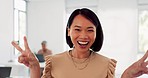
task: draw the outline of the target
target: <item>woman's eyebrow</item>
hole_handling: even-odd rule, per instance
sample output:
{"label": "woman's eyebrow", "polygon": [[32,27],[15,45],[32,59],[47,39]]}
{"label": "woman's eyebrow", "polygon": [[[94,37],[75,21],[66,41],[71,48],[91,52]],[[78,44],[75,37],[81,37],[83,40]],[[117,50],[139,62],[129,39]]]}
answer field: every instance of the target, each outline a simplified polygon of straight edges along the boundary
{"label": "woman's eyebrow", "polygon": [[82,28],[81,27],[81,26],[75,25],[74,27]]}
{"label": "woman's eyebrow", "polygon": [[87,29],[94,29],[94,27],[87,27]]}

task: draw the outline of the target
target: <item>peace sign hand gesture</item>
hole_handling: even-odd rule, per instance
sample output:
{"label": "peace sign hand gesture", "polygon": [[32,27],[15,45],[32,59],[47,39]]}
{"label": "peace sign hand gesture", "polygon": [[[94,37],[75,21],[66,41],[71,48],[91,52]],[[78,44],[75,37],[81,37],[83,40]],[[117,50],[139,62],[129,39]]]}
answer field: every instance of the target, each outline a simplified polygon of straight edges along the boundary
{"label": "peace sign hand gesture", "polygon": [[12,41],[12,45],[19,51],[21,52],[21,54],[18,58],[18,62],[22,63],[28,67],[30,68],[30,78],[40,78],[40,68],[39,63],[37,59],[33,53],[31,51],[28,45],[27,39],[28,38],[24,37],[24,42],[25,50],[23,50],[19,45],[18,46],[16,42]]}
{"label": "peace sign hand gesture", "polygon": [[126,69],[122,76],[122,78],[133,78],[138,77],[144,74],[148,74],[148,70],[147,65],[148,65],[148,61],[146,60],[148,56],[148,50],[145,55],[140,59],[136,62],[131,65],[131,66]]}
{"label": "peace sign hand gesture", "polygon": [[26,37],[24,37],[24,42],[25,50],[21,50],[23,49],[18,45],[17,44],[17,43],[13,41],[12,44],[17,50],[21,52],[21,54],[18,58],[18,62],[22,63],[28,67],[31,68],[33,65],[38,63],[38,61],[34,55],[31,51],[28,45]]}

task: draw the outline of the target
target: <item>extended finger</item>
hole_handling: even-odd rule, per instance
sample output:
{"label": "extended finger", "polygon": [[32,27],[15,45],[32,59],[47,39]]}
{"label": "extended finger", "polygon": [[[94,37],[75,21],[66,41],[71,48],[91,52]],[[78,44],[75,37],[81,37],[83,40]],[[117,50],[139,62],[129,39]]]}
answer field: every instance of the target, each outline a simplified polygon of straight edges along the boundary
{"label": "extended finger", "polygon": [[29,49],[29,48],[26,36],[24,36],[24,43],[25,49]]}
{"label": "extended finger", "polygon": [[11,43],[16,49],[22,53],[23,51],[19,45],[14,41],[11,42]]}
{"label": "extended finger", "polygon": [[147,51],[141,59],[143,62],[147,59],[148,55],[148,49]]}
{"label": "extended finger", "polygon": [[148,64],[148,61],[147,61],[145,62],[144,63],[145,68]]}

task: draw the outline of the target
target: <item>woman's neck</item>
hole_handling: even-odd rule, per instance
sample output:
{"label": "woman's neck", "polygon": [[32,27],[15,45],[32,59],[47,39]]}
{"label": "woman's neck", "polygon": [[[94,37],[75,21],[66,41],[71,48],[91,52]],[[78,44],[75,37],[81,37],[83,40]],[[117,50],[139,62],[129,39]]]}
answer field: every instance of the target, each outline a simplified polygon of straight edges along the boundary
{"label": "woman's neck", "polygon": [[88,58],[90,55],[90,51],[89,50],[85,51],[78,51],[74,49],[73,49],[71,54],[72,54],[73,57],[81,59],[86,58]]}

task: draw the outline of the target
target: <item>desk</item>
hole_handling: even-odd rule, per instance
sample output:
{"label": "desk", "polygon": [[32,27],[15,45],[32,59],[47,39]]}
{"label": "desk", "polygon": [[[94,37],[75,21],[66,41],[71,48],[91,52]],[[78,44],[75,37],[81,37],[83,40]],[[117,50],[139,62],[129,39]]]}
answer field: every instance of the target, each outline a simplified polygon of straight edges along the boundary
{"label": "desk", "polygon": [[[25,65],[20,63],[16,61],[17,62],[12,62],[0,63],[0,66],[3,67],[9,67],[7,66],[12,67],[11,74],[10,73],[10,78],[28,78],[26,77],[30,78],[28,76],[30,75],[29,70],[29,68],[25,66]],[[45,66],[45,62],[41,62],[40,64],[41,72],[42,72]],[[21,73],[20,71],[21,69]]]}
{"label": "desk", "polygon": [[[10,62],[0,63],[1,66],[8,67],[12,67],[10,76],[29,76],[28,67],[24,66],[26,65],[21,64],[16,61],[12,62]],[[21,73],[20,71],[21,69]]]}
{"label": "desk", "polygon": [[42,76],[43,75],[43,71],[45,66],[45,62],[40,62],[40,75]]}
{"label": "desk", "polygon": [[40,62],[40,67],[43,68],[45,67],[45,62]]}
{"label": "desk", "polygon": [[[0,66],[22,66],[27,67],[25,65],[18,62],[6,62],[4,63],[0,63]],[[41,62],[39,63],[41,68],[44,68],[45,66],[45,62]]]}

